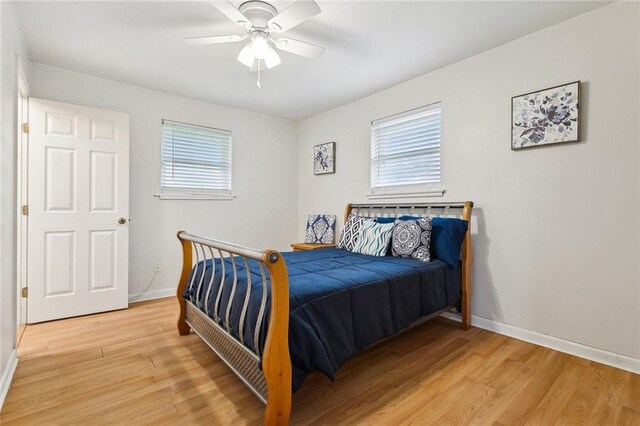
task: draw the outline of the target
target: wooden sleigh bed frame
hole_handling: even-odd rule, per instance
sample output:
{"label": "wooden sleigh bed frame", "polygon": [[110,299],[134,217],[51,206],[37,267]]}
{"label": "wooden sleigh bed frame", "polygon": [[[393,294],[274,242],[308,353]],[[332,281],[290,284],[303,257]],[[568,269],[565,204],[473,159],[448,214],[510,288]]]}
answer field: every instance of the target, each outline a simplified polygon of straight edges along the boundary
{"label": "wooden sleigh bed frame", "polygon": [[[283,256],[276,250],[257,250],[230,243],[197,236],[182,231],[177,234],[183,248],[183,268],[177,291],[177,296],[180,306],[178,329],[180,335],[188,335],[192,329],[266,405],[264,416],[264,425],[287,425],[291,409],[292,389],[292,369],[289,351],[289,286],[287,270]],[[456,217],[468,221],[469,225],[462,245],[461,268],[462,286],[460,303],[456,307],[461,315],[461,326],[465,331],[471,327],[471,306],[472,284],[471,275],[472,259],[471,236],[471,216],[474,202],[467,201],[459,203],[348,204],[345,213],[345,223],[350,213],[371,217],[398,217],[402,215]],[[256,338],[267,309],[271,310],[264,347],[257,345],[255,351],[242,344],[242,334],[239,340],[229,332],[229,315],[232,304],[239,302],[233,298],[237,281],[236,263],[244,262],[245,267],[249,259],[258,262],[261,273],[263,296],[255,328]],[[195,304],[183,297],[184,290],[190,284],[196,284],[199,293],[205,274],[200,273],[200,283],[189,283],[191,272],[206,260],[219,257],[230,257],[232,261],[232,271],[226,271],[223,263],[220,271],[214,271],[211,275],[211,282],[217,272],[223,277],[233,277],[231,293],[226,312],[221,312],[218,305],[222,289],[218,293],[213,310],[218,319],[217,323],[200,310]],[[239,322],[244,324],[250,292],[246,293]],[[271,300],[270,306],[266,306],[266,288],[270,284]],[[426,318],[431,318],[454,307],[450,306]],[[415,323],[424,323],[425,317]],[[193,281],[197,274],[191,277]]]}

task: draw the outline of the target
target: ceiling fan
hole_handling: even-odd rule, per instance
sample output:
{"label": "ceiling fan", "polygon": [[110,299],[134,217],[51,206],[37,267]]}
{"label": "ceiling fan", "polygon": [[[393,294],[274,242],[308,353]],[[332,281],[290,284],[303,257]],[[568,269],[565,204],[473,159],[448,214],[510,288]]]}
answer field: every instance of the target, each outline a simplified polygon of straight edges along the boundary
{"label": "ceiling fan", "polygon": [[281,59],[274,48],[309,58],[318,59],[324,52],[325,48],[305,42],[284,37],[275,39],[271,35],[282,33],[310,19],[321,12],[319,6],[312,0],[298,0],[279,13],[275,7],[265,1],[257,0],[250,0],[243,3],[237,8],[227,0],[221,0],[211,3],[215,7],[232,21],[245,29],[246,33],[242,35],[229,35],[194,37],[184,39],[189,43],[198,45],[237,42],[249,39],[248,43],[243,47],[236,59],[251,69],[258,69],[258,87],[260,87],[260,70],[263,64],[268,69],[272,68],[281,63]]}

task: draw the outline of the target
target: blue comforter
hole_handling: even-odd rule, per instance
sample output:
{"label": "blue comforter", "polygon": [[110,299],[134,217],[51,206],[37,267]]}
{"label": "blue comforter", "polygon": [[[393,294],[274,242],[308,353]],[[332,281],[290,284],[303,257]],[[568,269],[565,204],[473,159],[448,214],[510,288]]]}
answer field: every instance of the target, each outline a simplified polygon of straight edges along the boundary
{"label": "blue comforter", "polygon": [[[283,253],[289,274],[290,300],[289,343],[293,372],[293,391],[298,390],[309,371],[318,370],[333,379],[336,372],[344,362],[364,348],[407,327],[414,321],[458,302],[461,290],[461,270],[436,259],[427,263],[410,259],[367,256],[340,249],[327,248],[308,251]],[[214,266],[212,261],[200,262],[194,269],[184,295],[215,320],[214,309],[221,278],[221,260],[216,258]],[[255,350],[254,334],[262,293],[262,286],[259,264],[250,260],[248,264],[251,274],[251,288],[242,339],[246,346]],[[247,291],[247,271],[242,258],[235,258],[238,268],[238,283],[229,317],[231,333],[239,338],[241,310]],[[226,277],[219,303],[218,316],[224,319],[232,287],[231,260],[225,257]],[[258,342],[260,351],[263,347],[268,319],[268,308],[266,318],[260,327]],[[208,287],[214,268],[215,272],[210,292]]]}

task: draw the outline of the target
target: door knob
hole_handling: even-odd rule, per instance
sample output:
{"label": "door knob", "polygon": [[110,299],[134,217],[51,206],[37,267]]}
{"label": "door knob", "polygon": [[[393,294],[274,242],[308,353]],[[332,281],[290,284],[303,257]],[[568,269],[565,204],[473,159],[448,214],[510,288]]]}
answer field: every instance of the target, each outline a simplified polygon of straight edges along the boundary
{"label": "door knob", "polygon": [[122,217],[118,219],[118,223],[121,224],[125,224],[127,221],[127,219],[123,217]]}

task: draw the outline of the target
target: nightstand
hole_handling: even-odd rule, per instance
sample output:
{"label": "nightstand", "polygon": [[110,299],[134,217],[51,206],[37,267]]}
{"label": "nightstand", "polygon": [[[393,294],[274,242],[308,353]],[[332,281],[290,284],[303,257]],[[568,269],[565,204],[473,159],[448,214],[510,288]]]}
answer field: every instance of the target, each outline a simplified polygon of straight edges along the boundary
{"label": "nightstand", "polygon": [[335,247],[335,244],[323,244],[301,243],[294,243],[290,245],[294,251],[301,251],[312,250],[320,248]]}

